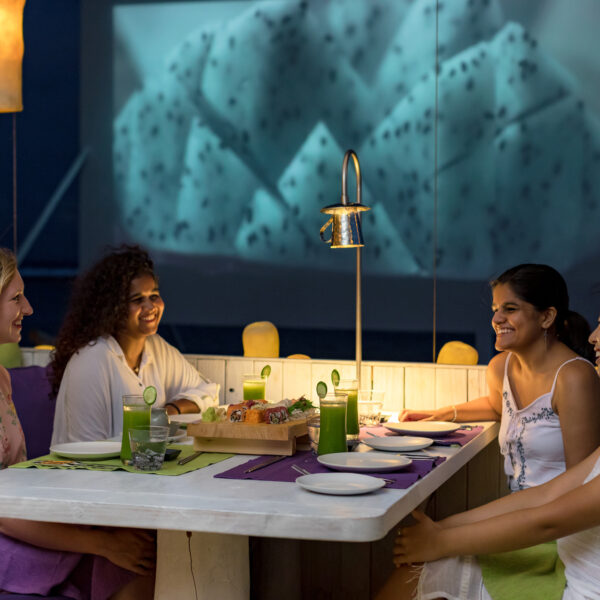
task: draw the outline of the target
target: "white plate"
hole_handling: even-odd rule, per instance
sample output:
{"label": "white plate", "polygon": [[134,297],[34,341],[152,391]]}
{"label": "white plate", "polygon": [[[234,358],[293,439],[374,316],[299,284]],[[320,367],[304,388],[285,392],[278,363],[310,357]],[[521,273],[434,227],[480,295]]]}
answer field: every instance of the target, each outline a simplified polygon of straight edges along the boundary
{"label": "white plate", "polygon": [[296,479],[296,483],[306,490],[318,493],[336,495],[357,495],[372,492],[385,486],[385,481],[379,478],[363,475],[351,473],[321,473],[300,476]]}
{"label": "white plate", "polygon": [[390,437],[369,437],[363,440],[363,443],[377,450],[402,452],[403,451],[414,451],[423,449],[433,444],[433,439],[423,437],[401,436],[392,436]]}
{"label": "white plate", "polygon": [[202,417],[200,413],[183,414],[170,415],[170,421],[185,424],[187,424],[201,421]]}
{"label": "white plate", "polygon": [[458,430],[461,426],[460,424],[440,421],[418,421],[408,422],[386,423],[383,425],[388,429],[397,433],[410,435],[415,434],[431,437],[440,437]]}
{"label": "white plate", "polygon": [[367,472],[388,472],[398,470],[406,467],[410,465],[412,461],[404,456],[398,455],[392,455],[382,452],[371,451],[373,452],[355,453],[335,453],[322,455],[318,457],[318,462],[331,469],[342,471]]}
{"label": "white plate", "polygon": [[50,446],[50,451],[62,457],[73,459],[98,459],[111,458],[120,456],[121,448],[121,442],[111,441],[84,441],[80,442],[63,443]]}

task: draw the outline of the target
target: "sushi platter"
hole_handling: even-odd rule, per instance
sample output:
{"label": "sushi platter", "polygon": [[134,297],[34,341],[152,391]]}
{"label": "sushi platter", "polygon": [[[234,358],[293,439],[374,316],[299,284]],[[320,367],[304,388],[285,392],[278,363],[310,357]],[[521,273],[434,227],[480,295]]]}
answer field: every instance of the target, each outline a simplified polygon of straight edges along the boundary
{"label": "sushi platter", "polygon": [[194,438],[194,448],[201,451],[253,454],[293,455],[296,451],[297,438],[308,435],[307,418],[312,412],[292,411],[293,415],[288,412],[289,407],[282,403],[276,405],[251,403],[246,402],[221,408],[215,421],[203,421],[190,423],[187,428],[188,435]]}

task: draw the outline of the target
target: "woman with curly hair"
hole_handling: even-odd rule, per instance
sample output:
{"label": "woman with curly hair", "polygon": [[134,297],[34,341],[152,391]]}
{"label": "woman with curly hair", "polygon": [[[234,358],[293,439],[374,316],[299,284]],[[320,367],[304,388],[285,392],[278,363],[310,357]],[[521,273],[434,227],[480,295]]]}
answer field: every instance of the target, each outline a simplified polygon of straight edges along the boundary
{"label": "woman with curly hair", "polygon": [[122,395],[141,393],[146,386],[153,385],[158,392],[156,406],[165,406],[169,414],[198,412],[217,403],[218,385],[203,379],[178,351],[156,333],[164,308],[152,262],[147,252],[136,246],[123,246],[102,259],[77,280],[73,293],[69,310],[59,333],[52,363],[53,373],[53,389],[57,396],[52,443],[88,440],[101,440],[119,435],[122,429]]}
{"label": "woman with curly hair", "polygon": [[[154,534],[143,530],[126,528],[96,528],[67,524],[39,522],[20,519],[0,518],[0,554],[2,561],[0,572],[0,596],[5,593],[47,595],[74,598],[93,598],[97,600],[126,600],[152,598],[154,586],[155,548]],[[33,311],[24,293],[24,284],[18,270],[14,253],[0,247],[0,343],[18,343],[21,338],[22,322],[24,317],[31,315]],[[11,379],[7,370],[0,366],[0,470],[26,459],[25,438],[12,399]]]}

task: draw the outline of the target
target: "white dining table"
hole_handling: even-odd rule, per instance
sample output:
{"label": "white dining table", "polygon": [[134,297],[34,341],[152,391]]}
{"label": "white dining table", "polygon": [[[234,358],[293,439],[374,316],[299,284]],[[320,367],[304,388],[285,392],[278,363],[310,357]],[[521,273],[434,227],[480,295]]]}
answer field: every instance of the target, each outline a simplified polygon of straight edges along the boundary
{"label": "white dining table", "polygon": [[498,423],[484,422],[482,432],[463,447],[434,446],[434,453],[448,459],[406,490],[384,489],[357,496],[334,496],[312,493],[293,483],[222,479],[213,476],[255,457],[246,455],[237,455],[219,463],[179,476],[161,476],[120,471],[112,472],[23,469],[6,469],[0,472],[0,516],[61,523],[149,528],[159,530],[155,599],[190,598],[208,598],[247,599],[250,595],[249,536],[311,540],[368,542],[381,539],[406,516],[498,436]]}

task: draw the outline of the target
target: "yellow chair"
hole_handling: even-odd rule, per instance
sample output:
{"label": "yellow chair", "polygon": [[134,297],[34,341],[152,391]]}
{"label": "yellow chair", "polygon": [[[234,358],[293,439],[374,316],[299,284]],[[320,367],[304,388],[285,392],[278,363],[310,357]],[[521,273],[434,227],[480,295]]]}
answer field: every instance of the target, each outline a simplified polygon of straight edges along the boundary
{"label": "yellow chair", "polygon": [[439,353],[436,362],[440,364],[476,365],[478,362],[478,353],[476,349],[468,344],[458,341],[451,341],[444,344]]}
{"label": "yellow chair", "polygon": [[304,354],[300,354],[296,353],[297,354],[292,354],[287,356],[286,358],[291,359],[299,359],[310,360],[310,356]]}
{"label": "yellow chair", "polygon": [[249,323],[244,329],[242,335],[244,357],[279,357],[279,336],[277,328],[273,323],[266,321]]}

